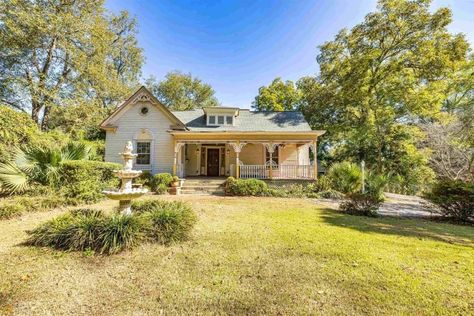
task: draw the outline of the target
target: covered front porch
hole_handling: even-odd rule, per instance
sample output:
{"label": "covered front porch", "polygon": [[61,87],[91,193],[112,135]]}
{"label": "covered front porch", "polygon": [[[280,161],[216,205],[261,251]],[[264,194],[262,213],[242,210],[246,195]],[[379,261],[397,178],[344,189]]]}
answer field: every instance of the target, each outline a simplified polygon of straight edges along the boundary
{"label": "covered front porch", "polygon": [[[253,179],[316,179],[318,172],[316,148],[317,150],[317,138],[321,133],[315,131],[300,133],[291,132],[283,133],[211,133],[197,133],[176,131],[172,133],[174,137],[174,158],[173,173],[181,178],[201,176],[212,177],[225,177],[232,176],[238,178]],[[310,160],[310,150],[313,154]]]}

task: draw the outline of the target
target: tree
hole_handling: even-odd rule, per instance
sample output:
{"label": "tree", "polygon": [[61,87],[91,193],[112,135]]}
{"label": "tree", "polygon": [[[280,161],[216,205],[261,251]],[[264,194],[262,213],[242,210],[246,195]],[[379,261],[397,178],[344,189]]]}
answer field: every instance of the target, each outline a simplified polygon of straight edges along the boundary
{"label": "tree", "polygon": [[155,96],[159,101],[172,110],[191,110],[197,108],[218,106],[219,104],[215,96],[214,97],[215,92],[209,84],[204,83],[199,79],[194,77],[190,74],[184,74],[178,71],[174,71],[167,74],[164,80],[158,83],[154,77],[147,79],[145,84],[148,88]]}
{"label": "tree", "polygon": [[474,148],[467,143],[463,142],[463,138],[458,136],[463,133],[463,128],[462,123],[458,120],[446,124],[434,123],[428,123],[421,126],[427,136],[425,140],[425,146],[431,148],[432,154],[430,157],[430,165],[436,173],[438,177],[444,179],[470,181],[474,180]]}
{"label": "tree", "polygon": [[135,21],[126,14],[106,16],[103,1],[87,0],[65,1],[56,0],[50,1],[4,0],[0,4],[0,100],[12,107],[30,113],[33,120],[45,130],[48,126],[53,107],[82,103],[89,103],[105,107],[123,98],[137,84],[143,60],[142,51],[137,46]]}
{"label": "tree", "polygon": [[289,111],[299,109],[301,98],[301,93],[292,81],[288,80],[284,82],[279,78],[275,78],[269,86],[263,86],[259,88],[259,94],[256,96],[251,108],[260,111]]}
{"label": "tree", "polygon": [[33,138],[37,137],[39,134],[39,130],[35,124],[27,114],[12,109],[6,106],[0,104],[0,163],[8,161],[15,152],[16,148],[20,147],[31,142]]}
{"label": "tree", "polygon": [[306,87],[310,94],[305,97],[305,113],[314,126],[327,129],[333,155],[357,161],[364,160],[380,173],[395,173],[413,181],[424,181],[429,172],[427,168],[427,152],[420,151],[416,146],[422,135],[416,123],[442,118],[443,103],[449,92],[448,87],[455,72],[465,61],[469,46],[462,35],[452,35],[446,29],[451,20],[451,12],[446,7],[430,13],[430,0],[380,0],[378,6],[378,11],[367,15],[364,21],[350,30],[342,30],[335,39],[322,45],[317,60],[320,66],[320,74],[315,83]]}

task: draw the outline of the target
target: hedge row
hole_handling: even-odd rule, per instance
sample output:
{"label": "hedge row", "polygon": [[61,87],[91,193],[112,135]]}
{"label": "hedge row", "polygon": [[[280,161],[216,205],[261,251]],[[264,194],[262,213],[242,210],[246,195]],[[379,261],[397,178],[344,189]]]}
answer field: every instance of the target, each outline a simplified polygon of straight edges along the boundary
{"label": "hedge row", "polygon": [[118,179],[112,171],[122,169],[120,164],[111,163],[96,161],[70,161],[62,163],[61,167],[60,190],[55,192],[47,187],[39,187],[29,196],[16,196],[0,199],[0,219],[6,219],[21,215],[26,212],[43,211],[63,206],[85,204],[97,202],[104,197],[102,190],[111,187],[117,187],[119,183]]}

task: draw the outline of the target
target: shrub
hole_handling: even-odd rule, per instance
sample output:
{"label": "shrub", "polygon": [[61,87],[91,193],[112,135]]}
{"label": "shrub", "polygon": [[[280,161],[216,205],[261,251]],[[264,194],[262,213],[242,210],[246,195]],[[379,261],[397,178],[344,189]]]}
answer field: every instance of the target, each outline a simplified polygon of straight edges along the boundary
{"label": "shrub", "polygon": [[147,233],[147,237],[161,244],[168,244],[188,239],[190,233],[196,221],[196,216],[190,207],[182,202],[152,203],[155,201],[146,201],[140,206],[148,211],[142,213],[143,216],[149,224]]}
{"label": "shrub", "polygon": [[164,184],[159,184],[156,189],[155,192],[156,194],[161,195],[166,194],[168,191],[168,186],[167,186]]}
{"label": "shrub", "polygon": [[349,200],[341,203],[340,208],[342,211],[352,215],[357,215],[374,217],[378,215],[378,210],[384,199],[383,191],[387,183],[387,177],[370,172],[369,172],[365,181],[365,192],[361,193],[357,192],[347,194]]}
{"label": "shrub", "polygon": [[51,193],[43,196],[17,196],[8,198],[1,200],[0,205],[0,219],[8,219],[17,216],[19,216],[26,212],[43,211],[51,210],[51,209],[66,205],[70,205],[74,204],[74,200],[68,199],[56,193],[56,194]]}
{"label": "shrub", "polygon": [[162,201],[164,200],[135,200],[134,202],[133,200],[131,207],[134,214],[141,214],[146,212],[150,212],[156,209],[162,209],[167,207],[167,205],[171,202]]}
{"label": "shrub", "polygon": [[474,217],[474,183],[470,182],[464,182],[460,180],[442,180],[434,185],[430,193],[426,194],[426,197],[437,206],[436,212],[440,213],[442,216],[465,222],[472,221]]}
{"label": "shrub", "polygon": [[101,253],[110,254],[117,253],[123,250],[133,248],[143,237],[144,224],[139,217],[117,214],[115,214],[102,221],[102,225],[99,226],[99,229],[95,243],[95,247],[91,248]]}
{"label": "shrub", "polygon": [[315,192],[319,192],[331,190],[331,183],[330,179],[326,176],[322,175],[323,176],[319,176],[317,180],[312,184],[311,185],[312,190]]}
{"label": "shrub", "polygon": [[379,214],[377,212],[383,200],[379,197],[366,193],[354,193],[350,195],[349,200],[342,202],[339,207],[341,211],[353,215],[359,215],[364,216],[375,217]]}
{"label": "shrub", "polygon": [[171,182],[173,181],[173,178],[171,174],[167,173],[158,173],[160,174],[155,174],[152,178],[150,186],[152,191],[157,191],[159,185],[162,185],[166,187],[169,187]]}
{"label": "shrub", "polygon": [[9,161],[11,158],[11,154],[15,152],[15,148],[29,144],[40,135],[38,127],[28,114],[10,108],[5,106],[0,106],[0,163]]}
{"label": "shrub", "polygon": [[10,204],[3,203],[3,205],[0,205],[0,219],[9,219],[14,217],[19,216],[25,212],[26,208],[21,204],[16,204],[8,203]]}
{"label": "shrub", "polygon": [[134,183],[136,184],[140,184],[144,186],[150,187],[151,186],[151,182],[153,177],[150,171],[143,171],[140,175],[140,176],[134,179]]}
{"label": "shrub", "polygon": [[48,246],[56,249],[69,250],[77,250],[82,251],[90,249],[102,254],[110,254],[119,252],[125,249],[131,248],[138,243],[141,237],[141,231],[143,225],[138,217],[122,215],[117,214],[107,217],[102,212],[93,210],[79,210],[62,215],[43,224],[33,230],[27,232],[30,236],[25,244],[37,246]]}
{"label": "shrub", "polygon": [[384,190],[388,182],[388,178],[386,176],[380,175],[377,174],[373,172],[369,172],[366,179],[365,180],[365,193],[366,193],[370,196],[380,199],[383,201],[384,196],[383,195]]}
{"label": "shrub", "polygon": [[361,170],[356,164],[348,162],[344,162],[338,163],[332,165],[328,172],[327,178],[329,177],[330,187],[335,190],[346,194],[350,193],[354,193],[359,191],[361,187]]}
{"label": "shrub", "polygon": [[227,195],[248,196],[262,196],[268,194],[268,186],[264,181],[256,179],[236,179],[232,177],[229,177],[226,182],[226,186],[225,190]]}
{"label": "shrub", "polygon": [[63,188],[64,195],[69,198],[73,198],[86,203],[93,203],[98,201],[103,198],[102,191],[109,187],[117,187],[119,183],[118,178],[114,175],[114,171],[123,168],[120,164],[96,161],[68,161],[61,164],[61,168],[62,174],[61,181]]}
{"label": "shrub", "polygon": [[334,199],[342,199],[346,196],[340,192],[335,190],[330,189],[316,193],[319,198]]}
{"label": "shrub", "polygon": [[57,249],[94,252],[101,254],[112,254],[131,248],[145,240],[168,245],[173,242],[182,241],[187,239],[196,221],[196,216],[189,206],[180,202],[170,202],[150,200],[132,203],[133,215],[127,215],[115,214],[108,216],[99,211],[90,209],[77,209],[55,218],[28,232],[29,237],[25,244],[36,246],[51,247]]}

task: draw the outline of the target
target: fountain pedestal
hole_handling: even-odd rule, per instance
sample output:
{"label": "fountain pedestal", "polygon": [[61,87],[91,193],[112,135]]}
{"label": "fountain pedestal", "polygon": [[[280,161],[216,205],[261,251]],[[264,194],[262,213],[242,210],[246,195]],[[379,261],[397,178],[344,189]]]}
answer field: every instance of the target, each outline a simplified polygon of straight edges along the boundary
{"label": "fountain pedestal", "polygon": [[119,154],[122,156],[124,162],[123,164],[125,169],[113,171],[121,180],[121,185],[120,189],[110,190],[106,190],[102,192],[109,198],[115,200],[119,200],[119,212],[125,215],[131,215],[131,206],[132,200],[137,198],[147,193],[149,190],[142,188],[133,188],[132,185],[133,179],[139,176],[143,171],[132,169],[133,165],[133,158],[138,155],[133,154],[133,146],[131,141],[128,141],[123,152]]}

